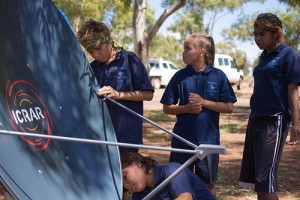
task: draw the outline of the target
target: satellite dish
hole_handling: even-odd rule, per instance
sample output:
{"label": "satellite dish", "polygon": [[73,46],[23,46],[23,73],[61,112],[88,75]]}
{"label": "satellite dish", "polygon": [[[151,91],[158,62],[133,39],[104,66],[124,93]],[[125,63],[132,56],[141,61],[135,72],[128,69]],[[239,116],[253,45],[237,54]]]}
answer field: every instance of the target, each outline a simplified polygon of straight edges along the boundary
{"label": "satellite dish", "polygon": [[[81,138],[116,142],[116,138],[106,105],[98,99],[94,92],[98,86],[83,52],[74,34],[59,11],[50,0],[29,1],[25,0],[1,0],[0,5],[0,45],[0,130],[6,130],[47,135]],[[121,171],[118,150],[118,146],[99,145],[64,141],[45,138],[7,135],[0,134],[0,172],[1,180],[14,198],[23,200],[30,199],[56,200],[97,199],[121,199],[122,189]]]}

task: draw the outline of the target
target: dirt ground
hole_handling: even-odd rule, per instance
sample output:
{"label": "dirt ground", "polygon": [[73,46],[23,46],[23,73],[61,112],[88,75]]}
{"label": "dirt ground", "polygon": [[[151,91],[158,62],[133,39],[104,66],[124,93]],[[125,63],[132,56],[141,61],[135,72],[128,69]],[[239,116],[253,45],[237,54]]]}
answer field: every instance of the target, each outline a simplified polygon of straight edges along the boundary
{"label": "dirt ground", "polygon": [[[249,100],[253,90],[252,87],[252,79],[248,78],[242,83],[241,90],[237,90],[234,88],[238,101],[234,105],[234,110],[232,114],[223,114],[220,119],[221,139],[221,144],[226,146],[226,153],[220,155],[218,182],[216,186],[218,199],[223,200],[252,200],[257,199],[255,193],[251,191],[243,189],[238,185],[238,180],[243,150],[244,140],[248,116],[250,111],[249,106]],[[299,170],[300,148],[300,144],[293,146],[285,145],[284,151],[280,162],[278,182],[279,182],[279,197],[283,200],[293,200],[300,199],[300,175]],[[170,135],[169,135],[147,123],[144,123],[144,142],[148,145],[153,145],[166,147],[170,147]],[[158,124],[172,131],[172,129],[176,119],[172,116],[164,115],[159,106],[153,106],[156,104],[152,102],[150,103],[145,103],[145,115]],[[168,162],[169,155],[169,151],[149,150],[142,150],[141,152],[146,155],[150,155],[160,163],[164,163]],[[154,97],[154,101],[159,102],[161,91],[156,91],[156,96]]]}

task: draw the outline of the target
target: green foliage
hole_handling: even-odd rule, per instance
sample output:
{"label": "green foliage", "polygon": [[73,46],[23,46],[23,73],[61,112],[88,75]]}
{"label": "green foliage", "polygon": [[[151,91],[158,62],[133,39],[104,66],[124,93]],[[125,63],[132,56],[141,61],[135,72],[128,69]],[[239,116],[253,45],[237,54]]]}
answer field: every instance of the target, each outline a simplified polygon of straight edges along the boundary
{"label": "green foliage", "polygon": [[[177,36],[163,35],[156,35],[150,44],[149,49],[149,53],[170,60],[179,66],[183,66],[181,57],[182,51],[182,45],[186,36],[192,33],[202,33],[212,35],[215,22],[222,17],[221,13],[224,14],[232,12],[242,8],[243,4],[247,2],[264,2],[264,0],[188,0],[185,6],[175,13],[176,17],[173,23],[168,30]],[[104,21],[111,29],[113,37],[116,41],[129,50],[133,50],[133,26],[132,22],[133,12],[133,0],[113,0],[109,1],[101,0],[55,0],[56,6],[64,11],[68,17],[76,32],[83,22],[90,18],[100,21]],[[256,13],[252,16],[243,15],[243,11],[230,29],[223,31],[222,35],[224,36],[225,40],[216,45],[217,53],[233,54],[236,59],[237,65],[245,69],[248,64],[245,62],[246,58],[245,53],[237,51],[238,42],[250,41],[254,42],[253,33],[253,22],[258,13]],[[279,0],[291,6],[284,12],[275,12],[283,21],[286,43],[291,46],[299,50],[300,48],[300,37],[299,8],[300,1],[296,0]],[[147,28],[145,32],[145,37],[156,22],[154,16],[154,12],[148,5],[147,10]],[[158,2],[165,10],[174,4],[174,0],[162,0]],[[208,21],[204,23],[204,15]],[[274,12],[273,10],[268,12]]]}
{"label": "green foliage", "polygon": [[247,41],[252,41],[253,39],[253,24],[256,17],[256,15],[250,16],[245,15],[241,15],[231,27],[231,28],[224,30],[223,34],[222,32],[223,37],[227,39],[227,40],[236,41],[234,40]]}
{"label": "green foliage", "polygon": [[299,9],[300,7],[300,1],[298,0],[278,0],[281,2],[286,3],[292,7]]}
{"label": "green foliage", "polygon": [[152,121],[169,122],[174,122],[176,120],[175,117],[176,116],[165,114],[164,112],[160,111],[145,111],[144,116],[146,117]]}
{"label": "green foliage", "polygon": [[[199,32],[206,33],[204,34],[212,35],[215,23],[223,16],[220,14],[224,12],[231,13],[236,10],[241,9],[244,3],[249,2],[263,2],[266,0],[242,0],[244,1],[238,0],[191,0],[186,2],[186,6],[177,13],[177,17],[173,26],[169,27],[171,31],[180,33],[182,38],[183,38],[192,33]],[[206,15],[206,19],[208,20],[206,24],[204,24],[204,15]],[[162,5],[169,6],[169,1],[166,2]]]}
{"label": "green foliage", "polygon": [[122,1],[125,8],[129,8],[131,6],[132,2],[131,0],[121,0],[121,3]]}
{"label": "green foliage", "polygon": [[235,62],[238,68],[242,70],[243,70],[244,74],[245,75],[249,74],[248,73],[249,62],[248,64],[247,59],[246,53],[240,50],[235,50],[237,51],[233,52],[231,56],[235,59]]}
{"label": "green foliage", "polygon": [[[267,12],[271,12],[275,14],[280,18],[283,23],[283,28],[285,35],[286,43],[291,46],[295,48],[299,51],[300,49],[300,26],[299,21],[300,17],[299,10],[294,9],[296,8],[289,7],[287,11],[286,12],[282,11],[281,12],[277,11],[265,11]],[[228,40],[235,41],[236,43],[236,40],[241,41],[254,41],[253,32],[253,24],[256,18],[256,16],[260,13],[256,13],[252,16],[241,15],[239,19],[237,19],[236,23],[233,24],[231,28],[226,30],[223,32],[223,36]]]}
{"label": "green foliage", "polygon": [[182,43],[174,36],[164,36],[158,33],[150,45],[149,52],[149,56],[152,57],[160,57],[169,60],[175,64],[179,67],[182,68],[184,65],[182,61],[183,43]]}
{"label": "green foliage", "polygon": [[68,18],[71,23],[74,30],[77,31],[81,24],[90,18],[92,18],[99,21],[102,21],[104,17],[104,14],[107,10],[113,6],[113,1],[97,0],[83,0],[85,1],[77,0],[56,0],[55,3],[57,7],[63,10],[66,14]]}
{"label": "green foliage", "polygon": [[236,46],[232,40],[225,40],[221,42],[220,42],[217,44],[215,44],[216,52],[216,53],[225,54],[229,54],[231,52],[235,51],[237,47]]}
{"label": "green foliage", "polygon": [[288,12],[283,13],[279,16],[283,22],[283,27],[285,34],[285,39],[287,44],[295,48],[299,51],[300,51],[300,24],[299,22],[300,18],[299,9],[298,11],[293,8],[289,8],[288,11]]}
{"label": "green foliage", "polygon": [[[168,30],[173,32],[175,33],[179,33],[181,37],[181,39],[183,39],[187,37],[189,35],[196,32],[201,33],[199,32],[206,33],[206,32],[203,28],[203,22],[201,21],[196,22],[197,18],[195,18],[193,13],[189,13],[189,12],[187,13],[180,13],[175,21],[174,25],[173,25],[168,28]],[[180,41],[184,42],[182,40]]]}
{"label": "green foliage", "polygon": [[[282,20],[283,24],[283,31],[284,29],[286,43],[291,46],[300,51],[300,26],[299,21],[300,17],[299,10],[299,1],[287,0],[282,0],[281,2],[289,3],[290,7],[287,8],[287,11],[275,11],[277,10],[265,11],[266,12],[271,12],[277,15]],[[224,31],[223,34],[227,41],[231,41],[235,43],[239,41],[250,41],[254,42],[253,31],[253,24],[256,18],[259,13],[255,13],[253,16],[240,15],[235,24],[233,24],[231,28]],[[258,57],[252,65],[252,67],[257,66],[258,62]],[[244,72],[247,72],[245,67],[247,64],[243,67]]]}
{"label": "green foliage", "polygon": [[155,14],[153,8],[152,10],[150,6],[148,6],[147,9],[147,16],[146,21],[147,27],[147,31],[148,33],[152,26],[154,25],[156,21],[154,17]]}
{"label": "green foliage", "polygon": [[188,1],[185,7],[178,11],[177,16],[173,25],[169,27],[168,31],[169,30],[180,34],[181,38],[184,38],[193,33],[200,33],[200,32],[205,34],[208,30],[205,30],[204,21],[204,9],[198,0],[196,1]]}
{"label": "green foliage", "polygon": [[117,1],[116,0],[114,7],[114,8],[111,12],[111,29],[112,35],[115,41],[117,41],[122,46],[126,49],[130,50],[134,49],[132,47],[132,29],[133,31],[132,23],[133,7],[124,7],[123,2]]}
{"label": "green foliage", "polygon": [[[216,21],[222,17],[220,13],[232,13],[232,12],[242,8],[243,4],[247,2],[263,2],[266,0],[246,0],[242,1],[238,0],[192,0],[187,2],[186,6],[178,12],[174,23],[168,30],[181,35],[179,40],[182,44],[185,37],[193,33],[201,33],[209,35],[212,35],[214,27]],[[250,66],[248,59],[247,61],[246,53],[239,50],[237,50],[236,41],[237,37],[241,41],[247,41],[252,39],[252,35],[253,31],[252,27],[253,21],[252,16],[244,16],[243,18],[239,19],[235,25],[230,29],[225,31],[224,36],[225,36],[225,40],[216,45],[216,52],[221,53],[227,54],[231,54],[236,60],[238,67],[244,71],[244,75],[248,73],[248,66]],[[206,14],[208,21],[205,25],[204,21],[204,16]],[[163,6],[169,6],[170,1],[167,3],[163,4]]]}

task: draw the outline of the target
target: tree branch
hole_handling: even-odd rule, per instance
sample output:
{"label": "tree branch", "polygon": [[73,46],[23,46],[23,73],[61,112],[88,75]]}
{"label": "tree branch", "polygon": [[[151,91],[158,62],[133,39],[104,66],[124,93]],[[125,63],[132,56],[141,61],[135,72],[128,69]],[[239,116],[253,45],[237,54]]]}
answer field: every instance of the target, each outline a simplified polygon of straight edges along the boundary
{"label": "tree branch", "polygon": [[165,10],[159,18],[155,24],[151,29],[149,32],[148,37],[148,43],[150,44],[153,38],[156,34],[161,26],[168,17],[182,7],[186,4],[186,0],[179,0],[170,7],[170,8]]}

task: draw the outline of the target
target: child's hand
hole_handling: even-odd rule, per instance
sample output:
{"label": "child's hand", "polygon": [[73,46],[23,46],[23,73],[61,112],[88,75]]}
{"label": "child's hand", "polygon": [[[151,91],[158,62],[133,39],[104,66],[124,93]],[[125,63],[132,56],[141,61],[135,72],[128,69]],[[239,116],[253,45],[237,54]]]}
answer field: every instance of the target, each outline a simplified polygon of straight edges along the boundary
{"label": "child's hand", "polygon": [[289,141],[285,142],[290,145],[295,145],[299,143],[300,137],[300,128],[298,127],[292,127],[290,131],[290,137]]}
{"label": "child's hand", "polygon": [[[101,88],[98,91],[97,95],[101,97],[101,96],[106,95],[111,98],[115,100],[119,99],[120,93],[121,92],[118,92],[115,90],[110,86],[105,86]],[[103,98],[102,101],[105,101],[106,99],[107,98]]]}
{"label": "child's hand", "polygon": [[190,93],[189,98],[189,103],[196,105],[202,105],[202,97],[199,95],[194,93]]}
{"label": "child's hand", "polygon": [[188,109],[189,113],[194,114],[199,114],[201,112],[202,108],[201,104],[193,104],[189,103],[185,106],[187,106],[187,111]]}
{"label": "child's hand", "polygon": [[193,114],[199,114],[201,112],[202,108],[202,97],[199,95],[194,93],[190,93],[189,98],[189,104],[191,105],[188,105],[189,107],[190,112]]}

